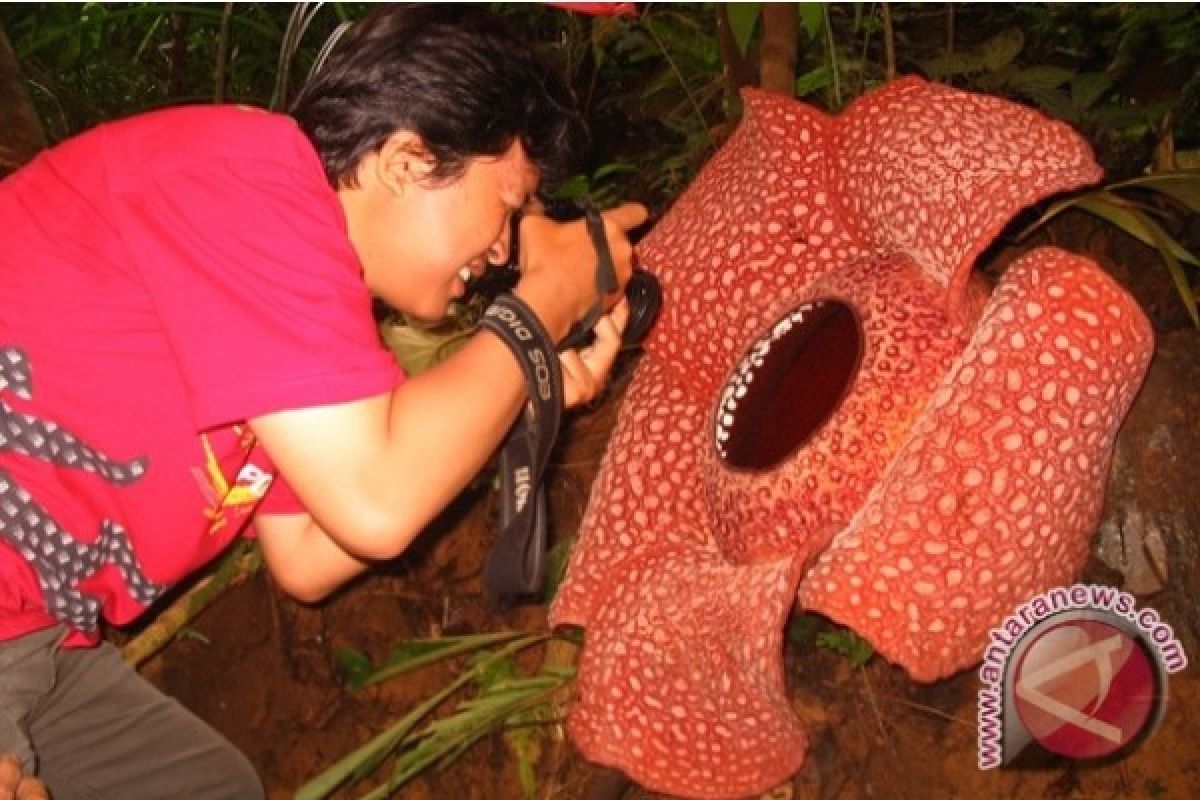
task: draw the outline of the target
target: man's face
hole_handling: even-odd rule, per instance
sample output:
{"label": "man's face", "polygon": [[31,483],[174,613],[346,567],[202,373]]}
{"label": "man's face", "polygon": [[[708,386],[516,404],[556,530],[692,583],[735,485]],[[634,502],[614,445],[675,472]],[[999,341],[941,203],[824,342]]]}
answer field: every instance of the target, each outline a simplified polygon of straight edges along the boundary
{"label": "man's face", "polygon": [[481,275],[489,264],[502,264],[508,259],[511,216],[520,209],[537,186],[538,173],[516,141],[503,156],[471,158],[462,174],[453,179],[428,179],[429,162],[383,150],[376,162],[366,164],[366,172],[377,171],[364,177],[355,201],[345,202],[351,240],[362,263],[367,286],[394,307],[421,319],[435,320],[445,316],[450,301],[464,294],[466,274]]}

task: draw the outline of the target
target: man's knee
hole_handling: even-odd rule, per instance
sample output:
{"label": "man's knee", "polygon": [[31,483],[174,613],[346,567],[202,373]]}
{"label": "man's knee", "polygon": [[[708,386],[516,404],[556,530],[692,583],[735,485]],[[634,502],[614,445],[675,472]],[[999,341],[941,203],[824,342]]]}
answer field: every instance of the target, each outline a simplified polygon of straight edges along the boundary
{"label": "man's knee", "polygon": [[0,757],[11,756],[16,759],[24,773],[33,775],[36,771],[36,759],[24,730],[16,721],[9,719],[0,707]]}
{"label": "man's knee", "polygon": [[265,794],[260,777],[254,767],[245,755],[230,744],[227,757],[228,764],[222,772],[223,781],[222,788],[227,787],[226,794],[213,794],[214,800],[265,800]]}
{"label": "man's knee", "polygon": [[[174,759],[169,755],[162,760],[169,762],[174,760],[174,769],[167,765],[155,772],[152,779],[163,789],[174,785],[172,796],[192,798],[199,800],[264,800],[265,794],[261,780],[254,766],[246,756],[228,740],[211,729],[195,732],[196,742],[194,747],[180,749]],[[148,792],[147,797],[159,796]],[[201,734],[207,732],[207,739]]]}

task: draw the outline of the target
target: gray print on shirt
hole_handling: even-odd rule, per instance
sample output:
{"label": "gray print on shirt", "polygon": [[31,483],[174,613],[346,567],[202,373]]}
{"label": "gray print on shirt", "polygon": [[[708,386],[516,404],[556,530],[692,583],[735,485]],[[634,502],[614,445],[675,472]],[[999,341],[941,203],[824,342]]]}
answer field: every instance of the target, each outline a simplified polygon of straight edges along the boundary
{"label": "gray print on shirt", "polygon": [[[100,601],[78,589],[78,584],[96,573],[104,564],[112,564],[119,570],[131,596],[141,605],[149,605],[169,587],[151,582],[143,573],[125,529],[112,520],[102,519],[100,534],[92,544],[83,544],[59,525],[43,507],[4,470],[0,468],[0,537],[10,543],[35,570],[49,612],[63,623],[82,631],[93,632],[98,624]],[[0,451],[9,450],[55,464],[92,473],[117,486],[130,485],[144,476],[148,464],[144,457],[118,463],[51,421],[20,413],[0,399]],[[13,346],[0,347],[0,391],[10,390],[22,399],[32,399],[32,374],[25,354]]]}

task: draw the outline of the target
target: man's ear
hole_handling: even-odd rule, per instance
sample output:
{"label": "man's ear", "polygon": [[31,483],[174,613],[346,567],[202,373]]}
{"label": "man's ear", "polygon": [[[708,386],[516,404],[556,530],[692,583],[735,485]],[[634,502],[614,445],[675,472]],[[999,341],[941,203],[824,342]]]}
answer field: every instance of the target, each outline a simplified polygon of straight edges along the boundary
{"label": "man's ear", "polygon": [[379,151],[379,156],[375,163],[378,181],[391,192],[401,195],[412,185],[426,178],[434,169],[435,159],[426,146],[421,136],[413,131],[400,130],[391,134],[384,142]]}

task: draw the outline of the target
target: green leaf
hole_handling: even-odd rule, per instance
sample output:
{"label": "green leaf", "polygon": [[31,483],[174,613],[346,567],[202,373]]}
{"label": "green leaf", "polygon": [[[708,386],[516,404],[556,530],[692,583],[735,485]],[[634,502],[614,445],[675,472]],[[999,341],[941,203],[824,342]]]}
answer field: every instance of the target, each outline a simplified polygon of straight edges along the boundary
{"label": "green leaf", "polygon": [[984,71],[986,64],[980,55],[976,53],[959,52],[920,62],[922,69],[930,78],[937,79],[967,75]]}
{"label": "green leaf", "polygon": [[1200,328],[1200,313],[1197,309],[1196,300],[1186,273],[1174,255],[1172,245],[1178,244],[1148,216],[1142,214],[1144,225],[1153,238],[1157,247],[1167,266],[1177,290],[1189,313],[1195,327]]}
{"label": "green leaf", "polygon": [[343,647],[337,649],[334,654],[334,662],[348,686],[355,689],[361,687],[373,671],[373,666],[370,660],[365,654],[351,648]]}
{"label": "green leaf", "polygon": [[[545,704],[564,684],[564,680],[548,675],[535,675],[498,684],[474,698],[462,702],[450,716],[435,720],[405,744],[411,746],[398,757],[389,782],[366,795],[361,800],[382,800],[421,772],[435,765],[445,767],[485,736]],[[518,649],[515,644],[493,655],[498,659],[505,659]],[[485,659],[466,675],[486,671],[491,668]]]}
{"label": "green leaf", "polygon": [[1010,84],[1016,91],[1023,91],[1035,89],[1044,90],[1055,89],[1068,83],[1076,73],[1072,70],[1050,66],[1038,66],[1017,70],[1010,79]]}
{"label": "green leaf", "polygon": [[393,749],[403,741],[421,720],[464,684],[468,676],[464,676],[444,688],[376,737],[336,762],[311,781],[302,786],[295,794],[294,800],[320,800],[327,797],[343,783],[352,779],[360,779],[371,773]]}
{"label": "green leaf", "polygon": [[572,176],[559,183],[551,195],[553,198],[576,200],[581,198],[589,191],[589,180],[587,175],[580,173]]}
{"label": "green leaf", "polygon": [[537,762],[540,758],[541,750],[538,738],[531,731],[526,730],[517,732],[513,731],[506,732],[505,737],[506,742],[517,758],[518,778],[524,797],[528,800],[534,800],[537,794],[537,785],[536,768]]}
{"label": "green leaf", "polygon": [[808,645],[812,639],[818,624],[818,620],[816,616],[805,614],[794,614],[789,620],[786,635],[787,639],[795,645],[803,647]]}
{"label": "green leaf", "polygon": [[832,83],[832,72],[827,64],[823,64],[796,78],[794,86],[794,92],[797,97],[804,97],[814,92],[827,87]]}
{"label": "green leaf", "polygon": [[474,681],[479,688],[485,692],[496,687],[501,687],[507,682],[516,679],[518,675],[516,664],[511,658],[498,658],[492,652],[484,651],[474,655],[469,662],[471,666],[477,668],[477,673]]}
{"label": "green leaf", "polygon": [[[1157,247],[1155,233],[1144,223],[1152,221],[1133,204],[1108,190],[1104,189],[1060,200],[1050,205],[1040,217],[1020,232],[1016,238],[1021,240],[1069,208],[1078,207],[1111,223],[1150,247]],[[1169,253],[1178,260],[1200,268],[1200,260],[1164,232]],[[1153,175],[1113,185],[1110,189],[1148,181]],[[1160,175],[1173,175],[1181,173],[1160,173]]]}
{"label": "green leaf", "polygon": [[211,640],[206,636],[193,628],[188,627],[180,629],[178,636],[181,639],[187,639],[197,641],[205,645],[211,645]]}
{"label": "green leaf", "polygon": [[1073,122],[1079,121],[1079,111],[1065,92],[1057,89],[1047,89],[1031,88],[1023,91],[1024,95],[1033,101],[1048,114],[1058,119]]}
{"label": "green leaf", "polygon": [[1013,62],[1001,66],[994,70],[987,70],[976,79],[975,90],[987,93],[997,93],[1011,88],[1009,83],[1019,70]]}
{"label": "green leaf", "polygon": [[870,643],[849,629],[842,630],[818,634],[817,639],[818,646],[826,648],[845,656],[853,667],[857,668],[865,665],[875,653]]}
{"label": "green leaf", "polygon": [[1130,188],[1151,189],[1169,195],[1195,213],[1200,213],[1200,171],[1176,171],[1155,173],[1150,175],[1129,180],[1112,185],[1110,189]]}
{"label": "green leaf", "polygon": [[738,49],[743,56],[747,54],[750,42],[759,19],[763,3],[750,3],[729,3],[726,7],[731,30]]}
{"label": "green leaf", "polygon": [[1134,140],[1153,133],[1145,108],[1137,106],[1128,106],[1117,104],[1101,104],[1090,109],[1089,115],[1099,126],[1119,132],[1124,138]]}
{"label": "green leaf", "polygon": [[823,36],[825,21],[824,4],[819,2],[800,2],[798,6],[799,19],[803,28],[809,39],[815,41]]}
{"label": "green leaf", "polygon": [[456,330],[452,327],[424,328],[415,325],[395,324],[380,325],[380,334],[385,344],[409,376],[414,376],[425,371],[446,358],[466,343],[470,337],[470,331],[460,326]]}
{"label": "green leaf", "polygon": [[1084,195],[1072,201],[1076,206],[1108,221],[1130,235],[1176,260],[1185,262],[1194,266],[1200,266],[1200,261],[1158,226],[1149,216],[1118,196],[1104,190]]}
{"label": "green leaf", "polygon": [[[362,685],[371,685],[448,658],[472,652],[498,644],[509,642],[529,634],[517,631],[469,635],[436,639],[413,640],[395,648],[384,664],[367,677]],[[541,634],[542,638],[547,638],[550,634]]]}
{"label": "green leaf", "polygon": [[595,67],[598,71],[604,64],[607,58],[607,49],[608,43],[625,29],[626,25],[622,18],[611,16],[595,16],[592,21],[590,42],[591,50],[595,63]]}
{"label": "green leaf", "polygon": [[1072,79],[1070,87],[1072,104],[1082,111],[1091,108],[1113,85],[1113,79],[1106,72],[1088,72],[1075,75]]}
{"label": "green leaf", "polygon": [[996,71],[1012,63],[1024,47],[1024,34],[1020,29],[1014,27],[1002,31],[984,43],[979,50],[979,55],[986,70]]}
{"label": "green leaf", "polygon": [[968,75],[978,73],[997,73],[1011,66],[1024,45],[1024,35],[1019,28],[1009,28],[999,33],[975,48],[944,55],[920,63],[923,69],[930,78],[941,78]]}
{"label": "green leaf", "polygon": [[593,173],[592,182],[598,182],[611,176],[636,173],[638,170],[637,166],[628,162],[613,162],[601,166]]}
{"label": "green leaf", "polygon": [[562,538],[556,542],[547,555],[546,564],[546,576],[543,589],[543,602],[549,604],[554,598],[564,578],[571,549],[574,543],[574,538]]}
{"label": "green leaf", "polygon": [[[544,703],[527,710],[511,714],[505,721],[504,742],[516,759],[519,782],[526,800],[534,800],[537,794],[537,783],[536,768],[542,753],[540,727],[551,717],[549,706]],[[557,682],[551,685],[555,687],[563,684]]]}
{"label": "green leaf", "polygon": [[[454,694],[478,676],[486,663],[464,670],[457,678],[420,704],[386,730],[335,763],[297,791],[294,800],[323,800],[347,780],[358,780],[374,771],[393,750],[414,744],[423,737],[428,738],[428,730],[415,736],[411,735],[418,723]],[[517,635],[521,637],[509,642],[491,657],[502,660],[527,647],[545,640],[549,634]],[[384,798],[401,783],[393,781],[364,797]],[[456,637],[460,639],[480,639],[490,636],[486,634],[478,637]],[[491,636],[510,636],[514,634],[503,633]],[[483,735],[486,729],[475,738]]]}

